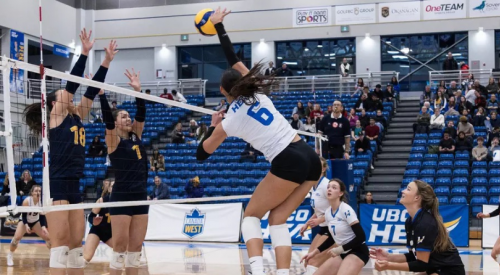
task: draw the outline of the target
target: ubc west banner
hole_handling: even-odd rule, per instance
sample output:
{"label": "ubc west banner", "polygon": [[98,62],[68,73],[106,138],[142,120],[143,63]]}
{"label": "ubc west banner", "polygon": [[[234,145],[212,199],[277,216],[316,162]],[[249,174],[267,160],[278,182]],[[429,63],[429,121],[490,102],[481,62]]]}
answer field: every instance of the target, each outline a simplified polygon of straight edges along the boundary
{"label": "ubc west banner", "polygon": [[[24,54],[25,48],[24,37],[24,33],[12,30],[10,32],[10,58],[16,60],[20,61],[24,61]],[[13,92],[24,93],[24,70],[20,70],[16,68],[17,69],[11,69],[10,80],[10,91]]]}
{"label": "ubc west banner", "polygon": [[[391,245],[406,245],[405,221],[408,216],[407,212],[404,206],[396,205],[382,205],[360,204],[360,219],[362,227],[367,237],[366,243],[368,246]],[[444,205],[439,207],[440,214],[442,215],[444,223],[454,244],[459,247],[469,247],[469,222],[468,205]]]}

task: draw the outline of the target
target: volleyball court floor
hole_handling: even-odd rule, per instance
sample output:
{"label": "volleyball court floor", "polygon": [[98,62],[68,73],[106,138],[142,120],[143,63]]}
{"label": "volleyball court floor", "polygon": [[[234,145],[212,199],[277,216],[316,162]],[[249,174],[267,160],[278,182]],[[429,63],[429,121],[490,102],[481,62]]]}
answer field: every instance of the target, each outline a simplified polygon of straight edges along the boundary
{"label": "volleyball court floor", "polygon": [[[144,266],[138,274],[157,274],[174,275],[197,274],[224,275],[246,275],[249,268],[248,259],[244,245],[240,244],[210,243],[164,242],[145,242],[141,262]],[[6,259],[9,249],[10,239],[4,238],[0,240],[0,274],[4,275],[45,274],[50,274],[48,269],[49,259],[49,251],[43,242],[35,238],[24,238],[19,245],[14,255],[14,267],[7,267]],[[479,241],[472,241],[470,249],[460,248],[460,253],[468,274],[500,275],[500,267],[490,256],[490,250],[481,250]],[[109,260],[112,250],[106,245],[101,243],[97,250],[93,259],[85,270],[85,274],[109,274]],[[306,270],[299,262],[302,256],[307,253],[308,246],[294,246],[292,260],[291,275],[302,275]],[[275,274],[275,259],[270,246],[266,244],[264,254],[264,260],[268,275]],[[402,275],[414,273],[394,271],[377,272],[373,267],[373,263],[371,259],[360,274]],[[405,249],[401,247],[388,248],[404,254]]]}

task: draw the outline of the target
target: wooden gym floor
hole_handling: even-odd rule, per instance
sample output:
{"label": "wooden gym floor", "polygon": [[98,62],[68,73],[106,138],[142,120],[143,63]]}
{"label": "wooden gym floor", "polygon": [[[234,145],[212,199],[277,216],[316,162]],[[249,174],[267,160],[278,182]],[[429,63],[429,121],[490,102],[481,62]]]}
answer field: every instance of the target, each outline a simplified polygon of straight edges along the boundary
{"label": "wooden gym floor", "polygon": [[[179,275],[183,274],[244,275],[249,270],[248,259],[244,245],[213,243],[185,243],[163,242],[145,242],[141,262],[143,266],[139,274],[152,274]],[[49,252],[44,243],[36,238],[24,238],[19,245],[14,255],[14,267],[8,267],[6,263],[6,257],[9,250],[10,239],[2,238],[0,242],[0,274],[14,275],[34,274],[38,275],[49,274],[48,266]],[[479,241],[471,241],[471,247],[467,249],[459,249],[468,274],[500,275],[499,265],[490,257],[490,250],[481,250]],[[108,274],[109,258],[113,249],[101,243],[93,259],[85,270],[85,274]],[[305,270],[299,263],[301,256],[307,252],[307,246],[294,246],[291,271],[290,275],[302,275]],[[264,261],[267,267],[267,274],[275,274],[275,261],[270,246],[265,246]],[[382,274],[386,275],[411,274],[406,272],[396,272],[392,271],[379,273],[373,269],[373,263],[370,261],[360,274]],[[394,248],[394,250],[404,252],[404,248]]]}

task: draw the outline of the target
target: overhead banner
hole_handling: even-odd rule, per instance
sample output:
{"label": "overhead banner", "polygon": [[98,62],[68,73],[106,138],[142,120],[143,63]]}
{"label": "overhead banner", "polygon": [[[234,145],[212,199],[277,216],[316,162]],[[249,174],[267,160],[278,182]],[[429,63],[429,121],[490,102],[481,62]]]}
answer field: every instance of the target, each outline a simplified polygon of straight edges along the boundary
{"label": "overhead banner", "polygon": [[482,0],[469,0],[469,17],[483,17],[500,16],[500,0],[490,0],[486,1]]}
{"label": "overhead banner", "polygon": [[[494,245],[500,233],[500,222],[498,216],[493,218],[489,218],[483,219],[482,234],[482,248],[493,248]],[[499,205],[482,205],[482,213],[490,213],[497,209]]]}
{"label": "overhead banner", "polygon": [[346,25],[361,24],[365,24],[376,23],[376,4],[366,4],[362,5],[357,5],[335,6],[335,19],[336,25]]}
{"label": "overhead banner", "polygon": [[55,44],[53,48],[53,54],[56,55],[61,56],[67,58],[69,58],[70,54],[70,49],[66,47],[58,45]]}
{"label": "overhead banner", "polygon": [[415,21],[419,21],[421,18],[421,2],[393,2],[391,3],[380,3],[378,7],[379,7],[379,23],[396,22]]}
{"label": "overhead banner", "polygon": [[[25,61],[24,56],[25,47],[24,38],[24,33],[12,30],[10,32],[10,58],[14,60]],[[24,93],[24,70],[16,69],[11,69],[10,80],[10,91],[13,92]]]}
{"label": "overhead banner", "polygon": [[[360,218],[362,227],[367,237],[366,243],[368,246],[391,245],[406,245],[405,221],[408,216],[406,209],[400,205],[382,205],[360,204]],[[440,214],[442,215],[444,223],[454,244],[459,247],[469,247],[469,210],[468,205],[444,205],[439,207]]]}
{"label": "overhead banner", "polygon": [[423,20],[440,20],[447,19],[466,18],[467,13],[466,8],[466,0],[432,0],[430,1],[423,1]]}
{"label": "overhead banner", "polygon": [[296,27],[321,26],[327,26],[332,24],[331,13],[331,7],[316,7],[312,8],[303,8],[293,9],[293,26]]}
{"label": "overhead banner", "polygon": [[156,205],[150,205],[148,226],[146,240],[162,240],[197,241],[220,242],[239,242],[240,228],[242,213],[242,203],[230,203],[228,204],[200,204],[180,205],[176,204]]}

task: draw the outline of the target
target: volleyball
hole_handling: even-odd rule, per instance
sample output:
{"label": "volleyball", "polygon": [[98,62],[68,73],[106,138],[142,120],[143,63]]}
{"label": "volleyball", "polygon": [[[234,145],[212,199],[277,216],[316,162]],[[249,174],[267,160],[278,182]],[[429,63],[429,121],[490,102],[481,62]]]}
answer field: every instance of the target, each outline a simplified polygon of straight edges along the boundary
{"label": "volleyball", "polygon": [[197,14],[195,18],[195,26],[200,34],[204,35],[205,36],[212,36],[217,34],[216,30],[213,23],[209,20],[210,16],[214,13],[214,9],[204,9],[197,13]]}

